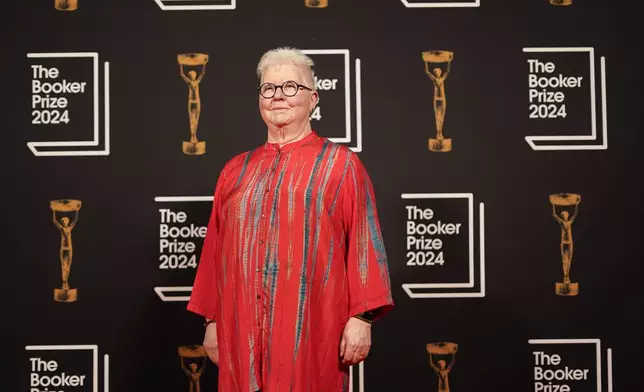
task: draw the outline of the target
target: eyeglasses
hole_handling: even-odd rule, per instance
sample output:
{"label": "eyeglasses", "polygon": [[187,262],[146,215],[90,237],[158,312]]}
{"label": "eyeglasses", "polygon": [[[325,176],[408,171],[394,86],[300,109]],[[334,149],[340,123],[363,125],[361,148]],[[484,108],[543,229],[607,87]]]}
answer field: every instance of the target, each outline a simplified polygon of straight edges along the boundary
{"label": "eyeglasses", "polygon": [[283,95],[289,97],[295,96],[299,90],[301,88],[312,91],[312,89],[298,83],[294,81],[287,81],[280,85],[276,85],[272,83],[265,83],[261,85],[258,89],[259,93],[265,98],[271,98],[275,95],[278,88],[282,90]]}

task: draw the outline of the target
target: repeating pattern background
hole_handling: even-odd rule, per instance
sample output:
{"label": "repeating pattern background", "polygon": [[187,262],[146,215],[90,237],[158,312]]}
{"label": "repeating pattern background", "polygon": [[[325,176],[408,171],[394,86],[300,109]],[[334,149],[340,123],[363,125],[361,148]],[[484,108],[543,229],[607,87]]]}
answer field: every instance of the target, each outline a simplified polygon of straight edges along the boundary
{"label": "repeating pattern background", "polygon": [[[309,50],[345,50],[346,55],[314,54],[320,78],[337,79],[339,88],[350,87],[350,146],[358,152],[374,183],[397,308],[373,328],[373,348],[367,361],[353,369],[353,391],[439,391],[437,373],[431,368],[426,344],[449,341],[459,346],[448,378],[451,391],[536,391],[539,369],[589,369],[587,379],[551,382],[577,391],[617,391],[641,385],[643,220],[641,88],[638,9],[635,1],[574,0],[570,6],[555,6],[546,1],[481,0],[479,6],[461,8],[440,0],[441,7],[414,7],[414,1],[330,0],[327,8],[307,8],[303,1],[239,1],[229,10],[162,10],[182,2],[80,0],[77,11],[58,11],[50,0],[7,3],[1,10],[3,148],[4,274],[3,329],[6,340],[3,362],[10,373],[3,391],[44,391],[47,377],[64,373],[87,376],[83,385],[49,386],[49,391],[187,391],[191,383],[181,367],[180,353],[199,352],[178,348],[202,343],[202,320],[184,309],[194,273],[189,257],[200,254],[201,237],[190,238],[196,247],[179,269],[180,253],[160,249],[161,209],[186,213],[185,222],[168,222],[173,227],[205,226],[217,177],[226,160],[265,141],[266,131],[258,112],[255,67],[263,52],[283,44]],[[462,223],[461,236],[442,235],[445,264],[410,266],[407,251],[408,205],[434,211],[432,222]],[[37,65],[60,70],[59,79],[87,83],[87,93],[68,96],[69,124],[33,124],[34,70]],[[582,77],[582,88],[546,89],[565,92],[566,118],[529,119],[529,58],[555,64],[553,75]],[[181,142],[189,137],[186,84],[179,75],[178,53],[208,53],[207,72],[200,85],[202,108],[197,136],[208,144],[205,156],[182,154]],[[582,195],[572,230],[574,248],[570,278],[579,284],[579,296],[557,296],[554,283],[562,281],[559,226],[553,217],[549,196],[563,191]],[[425,73],[422,51],[447,50],[455,53],[445,85],[447,101],[444,133],[453,140],[452,152],[429,152],[428,139],[435,136],[432,82]],[[50,200],[78,199],[82,204],[74,230],[70,285],[78,290],[78,300],[67,304],[54,300],[54,288],[61,288],[60,232],[53,223]],[[312,121],[319,134],[337,139],[345,134],[345,94],[340,90],[321,91],[321,120]],[[527,136],[588,135],[591,129],[590,81],[596,82],[595,117],[598,140],[542,144],[583,145],[583,149],[538,150],[525,140]],[[68,148],[94,151],[89,155],[60,156],[35,152],[65,149],[28,147],[31,142],[91,140],[97,124],[98,146]],[[200,378],[201,391],[216,391],[217,368],[209,362]],[[472,270],[472,287],[420,288],[404,284],[466,283]],[[560,364],[537,364],[535,351],[560,356]],[[587,48],[576,52],[529,52],[525,48]],[[87,53],[85,58],[41,58],[44,53]],[[588,48],[592,48],[594,72],[590,72]],[[98,118],[93,117],[95,91],[98,98]],[[344,75],[344,58],[348,58],[349,80]],[[160,267],[166,254],[168,268]],[[225,4],[205,1],[196,5]]]}

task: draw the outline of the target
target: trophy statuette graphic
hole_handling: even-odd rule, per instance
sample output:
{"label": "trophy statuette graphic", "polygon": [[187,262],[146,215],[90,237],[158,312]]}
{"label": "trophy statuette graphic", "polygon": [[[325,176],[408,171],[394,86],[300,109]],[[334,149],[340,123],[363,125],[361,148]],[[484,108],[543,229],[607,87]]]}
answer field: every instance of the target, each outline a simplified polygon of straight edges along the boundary
{"label": "trophy statuette graphic", "polygon": [[570,271],[573,254],[573,248],[572,225],[577,215],[581,197],[579,194],[566,193],[550,194],[549,200],[553,209],[553,217],[559,224],[561,228],[561,242],[560,246],[563,266],[563,282],[557,282],[555,286],[555,291],[557,295],[564,296],[577,296],[579,291],[578,283],[572,283],[570,279]]}
{"label": "trophy statuette graphic", "polygon": [[567,6],[572,4],[572,0],[549,0],[549,1],[551,5],[560,6]]}
{"label": "trophy statuette graphic", "polygon": [[[183,141],[182,146],[183,153],[187,155],[203,155],[206,151],[206,142],[198,140],[196,135],[201,111],[201,101],[199,91],[199,85],[206,72],[206,66],[209,58],[207,54],[195,53],[187,53],[176,56],[180,66],[180,73],[182,78],[189,85],[188,107],[190,130],[190,141]],[[192,67],[202,67],[199,75],[195,70],[191,70],[186,73],[183,66]]]}
{"label": "trophy statuette graphic", "polygon": [[[81,201],[75,200],[62,199],[50,201],[50,207],[53,212],[53,223],[61,232],[60,258],[62,274],[62,288],[54,288],[54,300],[58,302],[75,302],[77,299],[77,289],[71,289],[69,285],[69,276],[71,268],[73,252],[72,237],[72,231],[78,220],[78,212],[81,207]],[[56,213],[73,213],[74,217],[72,221],[66,216],[62,216],[59,220]]]}
{"label": "trophy statuette graphic", "polygon": [[[438,377],[438,392],[449,392],[450,390],[449,386],[448,375],[452,368],[455,362],[455,357],[458,347],[457,343],[445,342],[438,342],[434,343],[430,343],[425,346],[429,356],[430,367],[434,370]],[[448,366],[445,360],[441,359],[434,363],[433,355],[439,355],[446,356],[451,355],[451,360]]]}
{"label": "trophy statuette graphic", "polygon": [[[452,51],[428,51],[422,52],[422,57],[425,63],[425,71],[434,84],[434,95],[433,100],[436,128],[436,138],[430,138],[428,143],[430,151],[439,152],[446,152],[451,151],[452,143],[451,139],[443,137],[443,128],[447,104],[445,92],[445,81],[450,71],[451,62],[454,55]],[[440,66],[441,64],[445,64],[445,71]]]}
{"label": "trophy statuette graphic", "polygon": [[78,9],[78,0],[55,0],[55,6],[56,10],[65,11],[73,11]]}
{"label": "trophy statuette graphic", "polygon": [[313,8],[326,8],[328,5],[328,0],[305,0],[305,3],[306,7]]}
{"label": "trophy statuette graphic", "polygon": [[[187,345],[187,346],[178,346],[178,352],[181,362],[181,366],[184,372],[188,377],[190,381],[190,392],[201,392],[200,383],[200,378],[206,367],[208,356],[203,345]],[[186,366],[186,360],[190,360],[197,361],[201,358],[201,366],[194,362],[193,362]]]}

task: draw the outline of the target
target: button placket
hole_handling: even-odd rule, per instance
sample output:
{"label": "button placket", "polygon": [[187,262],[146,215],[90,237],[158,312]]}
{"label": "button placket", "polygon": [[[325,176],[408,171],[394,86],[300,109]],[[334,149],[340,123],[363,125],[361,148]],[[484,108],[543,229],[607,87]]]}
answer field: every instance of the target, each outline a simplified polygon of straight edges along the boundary
{"label": "button placket", "polygon": [[[268,230],[266,220],[266,209],[268,209],[270,196],[269,195],[274,180],[274,176],[267,172],[266,185],[266,195],[262,204],[260,228],[260,238],[258,241],[261,256],[258,263],[263,263],[263,258],[265,254],[265,239],[268,234]],[[256,272],[259,276],[258,277],[259,282],[260,282],[256,296],[257,300],[262,300],[263,296],[265,299],[264,290],[263,279],[261,275],[263,266],[257,265],[256,268]],[[275,172],[280,160],[281,154],[279,151],[276,158],[271,164],[270,172]],[[265,305],[264,301],[258,305],[263,309]]]}

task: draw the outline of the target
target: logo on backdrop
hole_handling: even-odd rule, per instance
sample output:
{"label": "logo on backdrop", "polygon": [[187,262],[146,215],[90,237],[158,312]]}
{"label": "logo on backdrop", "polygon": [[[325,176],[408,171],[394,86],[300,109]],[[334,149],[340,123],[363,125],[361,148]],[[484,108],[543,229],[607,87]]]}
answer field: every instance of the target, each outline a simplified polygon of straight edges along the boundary
{"label": "logo on backdrop", "polygon": [[[536,392],[601,392],[603,383],[602,372],[602,352],[600,339],[530,339],[529,345],[539,346],[531,349],[533,368],[532,390]],[[607,349],[607,358],[608,390],[612,392],[612,349]]]}
{"label": "logo on backdrop", "polygon": [[[178,54],[177,59],[180,66],[180,74],[183,79],[188,85],[188,112],[190,131],[190,140],[182,142],[182,150],[185,155],[202,155],[206,153],[206,142],[197,140],[197,131],[201,109],[201,100],[199,92],[199,86],[206,72],[206,66],[209,58],[207,54],[196,53]],[[186,67],[194,68],[186,73]]]}
{"label": "logo on backdrop", "polygon": [[157,5],[164,11],[205,10],[234,10],[236,7],[236,0],[159,0],[154,0]]}
{"label": "logo on backdrop", "polygon": [[[35,345],[25,347],[27,354],[27,361],[29,369],[29,392],[99,392],[99,371],[98,345]],[[109,356],[105,353],[103,361],[103,392],[108,392],[109,378]]]}
{"label": "logo on backdrop", "polygon": [[451,63],[453,59],[453,52],[447,51],[426,51],[422,53],[422,57],[425,64],[425,72],[433,83],[434,87],[433,102],[436,131],[436,137],[429,139],[428,145],[430,151],[439,152],[446,152],[451,151],[452,145],[452,139],[443,137],[443,128],[447,105],[447,100],[445,92],[445,83],[451,68]]}
{"label": "logo on backdrop", "polygon": [[188,378],[190,383],[189,392],[200,392],[201,390],[200,378],[205,370],[207,365],[208,357],[204,347],[199,345],[178,346],[178,352],[181,362],[181,367]]}
{"label": "logo on backdrop", "polygon": [[572,5],[572,0],[549,0],[550,4],[556,6],[565,6]]}
{"label": "logo on backdrop", "polygon": [[56,10],[63,11],[73,11],[78,9],[78,0],[55,0],[55,6]]}
{"label": "logo on backdrop", "polygon": [[555,286],[555,291],[557,295],[564,296],[574,296],[578,295],[579,289],[579,284],[570,282],[570,271],[573,254],[573,246],[572,225],[578,213],[578,207],[581,201],[581,197],[579,194],[559,193],[550,195],[549,200],[552,207],[553,217],[559,225],[561,229],[561,236],[560,245],[563,268],[563,282],[557,282]]}
{"label": "logo on backdrop", "polygon": [[[549,47],[522,48],[529,56],[527,60],[528,80],[528,122],[525,127],[535,135],[524,137],[534,151],[599,150],[608,149],[608,142],[606,114],[606,84],[605,59],[602,55],[600,63],[602,130],[602,135],[598,136],[597,127],[595,73],[595,62],[594,47],[555,48]],[[590,135],[586,132],[590,126]]]}
{"label": "logo on backdrop", "polygon": [[429,193],[427,194],[402,194],[405,232],[404,237],[400,236],[404,243],[406,266],[402,272],[404,283],[402,287],[410,298],[450,298],[485,297],[484,224],[484,203],[479,203],[479,228],[478,291],[464,291],[460,289],[471,289],[476,287],[475,248],[474,243],[475,229],[473,193]]}
{"label": "logo on backdrop", "polygon": [[352,150],[356,152],[362,151],[362,121],[361,98],[361,64],[360,59],[355,59],[353,75],[355,82],[355,103],[352,99],[351,84],[352,79],[350,53],[349,49],[313,49],[302,51],[311,57],[315,63],[315,71],[314,82],[321,102],[314,109],[310,117],[314,129],[321,135],[336,143],[347,145]]}
{"label": "logo on backdrop", "polygon": [[429,363],[431,368],[435,373],[438,379],[438,385],[437,392],[450,392],[448,376],[455,362],[455,356],[459,346],[455,343],[447,342],[438,342],[436,343],[430,343],[426,345],[426,349],[429,356]]}
{"label": "logo on backdrop", "polygon": [[100,109],[99,54],[94,52],[87,53],[29,53],[31,80],[31,115],[27,138],[38,140],[28,142],[27,146],[35,156],[105,156],[110,154],[109,123],[109,63],[104,63],[104,84],[103,88],[104,110],[102,114],[104,123],[103,130],[103,137],[100,136],[100,124],[101,116]]}
{"label": "logo on backdrop", "polygon": [[72,235],[72,231],[76,225],[79,213],[82,203],[78,200],[72,200],[62,199],[50,201],[50,207],[53,212],[53,223],[59,229],[61,236],[60,255],[60,259],[62,274],[62,288],[54,288],[54,300],[58,302],[75,302],[77,299],[77,289],[69,287],[69,277],[71,269],[73,252]]}
{"label": "logo on backdrop", "polygon": [[164,302],[175,301],[188,301],[195,275],[203,244],[207,231],[207,227],[213,196],[188,196],[184,197],[155,197],[159,219],[158,231],[159,235],[158,251],[159,249],[158,269],[166,272],[170,277],[164,277],[163,282],[172,282],[172,285],[155,287],[155,291]]}
{"label": "logo on backdrop", "polygon": [[305,6],[311,8],[326,8],[328,5],[328,0],[305,0]]}
{"label": "logo on backdrop", "polygon": [[404,6],[408,8],[452,8],[475,7],[480,7],[480,0],[461,1],[455,0],[430,1],[424,0],[401,0]]}

